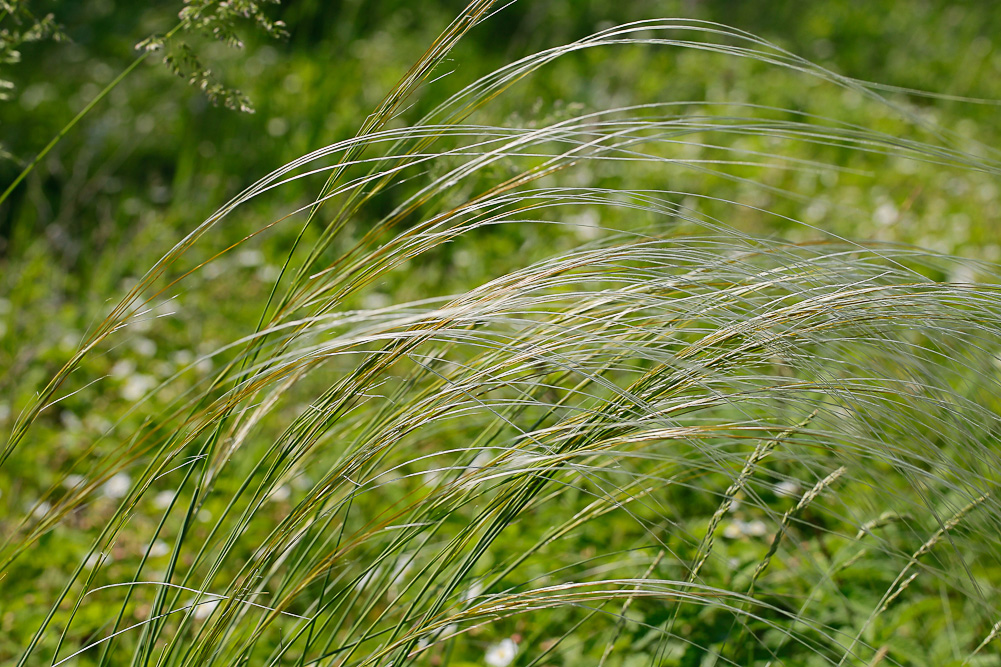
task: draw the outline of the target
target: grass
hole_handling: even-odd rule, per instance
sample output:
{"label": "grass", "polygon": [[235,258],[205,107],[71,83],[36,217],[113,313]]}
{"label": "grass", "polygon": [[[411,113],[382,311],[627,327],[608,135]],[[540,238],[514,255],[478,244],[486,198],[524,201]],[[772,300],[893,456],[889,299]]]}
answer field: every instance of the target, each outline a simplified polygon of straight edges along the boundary
{"label": "grass", "polygon": [[[307,154],[263,178],[185,234],[68,352],[34,396],[22,402],[0,456],[8,484],[21,475],[43,489],[35,503],[3,517],[0,579],[6,658],[14,664],[298,665],[507,664],[698,665],[999,664],[993,641],[998,629],[998,345],[1001,304],[995,267],[900,244],[854,241],[800,221],[816,196],[799,182],[832,176],[880,180],[853,160],[901,160],[938,173],[997,179],[997,152],[935,125],[878,86],[839,76],[740,30],[689,19],[624,25],[520,60],[471,84],[411,123],[400,119],[464,34],[498,7],[476,0],[440,37],[364,122],[356,136]],[[844,92],[895,117],[897,133],[752,101],[655,100],[604,109],[565,110],[516,124],[490,120],[507,91],[557,61],[603,49],[606,58],[667,48],[787,70],[797,79]],[[216,315],[239,322],[201,354],[178,357],[157,375],[106,360],[185,323],[171,312],[225,282]],[[43,466],[36,433],[80,431],[53,417],[63,405],[97,405],[115,381],[122,397],[95,439],[73,440],[55,466]],[[286,259],[265,288],[240,276],[250,248],[280,240]],[[318,196],[263,224],[254,217],[255,203],[306,182]],[[747,220],[793,230],[786,240],[742,227]],[[419,278],[449,260],[456,274]]]}

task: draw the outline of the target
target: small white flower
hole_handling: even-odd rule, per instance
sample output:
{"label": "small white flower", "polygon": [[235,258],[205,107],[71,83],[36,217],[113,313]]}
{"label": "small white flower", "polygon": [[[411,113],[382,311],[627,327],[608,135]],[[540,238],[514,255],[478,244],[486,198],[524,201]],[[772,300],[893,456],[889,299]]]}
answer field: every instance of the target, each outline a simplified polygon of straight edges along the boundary
{"label": "small white flower", "polygon": [[394,575],[390,586],[397,587],[403,583],[404,579],[412,569],[413,565],[413,556],[406,554],[402,554],[397,560],[394,566],[393,575]]}
{"label": "small white flower", "polygon": [[204,523],[211,521],[213,515],[207,508],[203,508],[198,511],[196,516],[197,520]]}
{"label": "small white flower", "polygon": [[107,434],[113,427],[113,423],[105,417],[93,414],[91,414],[84,417],[84,423],[85,427],[93,431],[103,434]]}
{"label": "small white flower", "polygon": [[256,269],[255,273],[255,277],[258,281],[266,283],[272,283],[277,280],[281,273],[279,267],[269,264],[264,264]]}
{"label": "small white flower", "polygon": [[444,478],[444,473],[442,469],[437,468],[426,471],[422,473],[422,479],[427,486],[437,486]]}
{"label": "small white flower", "polygon": [[157,539],[151,546],[149,552],[149,556],[153,558],[164,556],[171,552],[168,544],[162,540]]}
{"label": "small white flower", "polygon": [[882,226],[887,226],[897,221],[898,220],[899,212],[895,205],[889,202],[884,202],[878,206],[874,213],[873,217],[878,224]]}
{"label": "small white flower", "polygon": [[381,574],[382,570],[381,566],[377,566],[377,567],[366,570],[355,585],[355,590],[361,591],[367,587],[372,582],[378,578]]}
{"label": "small white flower", "polygon": [[462,595],[462,602],[467,603],[473,601],[483,593],[483,584],[479,581],[474,581]]}
{"label": "small white flower", "polygon": [[481,449],[466,470],[469,472],[475,472],[489,463],[494,458],[494,450],[491,448]]}
{"label": "small white flower", "polygon": [[425,649],[435,642],[442,641],[449,638],[458,632],[458,626],[453,623],[445,626],[436,632],[433,632],[421,638],[418,642],[418,647],[421,651]]}
{"label": "small white flower", "polygon": [[37,519],[43,519],[50,511],[52,507],[51,503],[47,501],[43,501],[34,507],[32,511],[32,516]]}
{"label": "small white flower", "polygon": [[974,268],[965,264],[963,264],[956,267],[950,272],[949,281],[955,283],[969,284],[976,282],[977,276]]}
{"label": "small white flower", "polygon": [[724,528],[723,533],[724,537],[731,539],[737,539],[743,537],[759,537],[767,534],[767,525],[762,521],[756,519],[748,522],[738,519],[731,522]]}
{"label": "small white flower", "polygon": [[132,342],[133,349],[140,355],[144,357],[150,357],[154,356],[157,350],[157,346],[155,342],[145,337],[137,337]]}
{"label": "small white flower", "polygon": [[181,349],[171,354],[171,361],[178,366],[184,367],[190,364],[194,361],[195,357],[194,353],[189,350]]}
{"label": "small white flower", "polygon": [[363,297],[362,304],[364,308],[373,310],[387,307],[393,302],[387,294],[380,292],[370,292]]}
{"label": "small white flower", "polygon": [[83,476],[78,474],[71,474],[66,476],[62,483],[64,487],[68,489],[72,489],[85,483],[87,479]]}
{"label": "small white flower", "polygon": [[491,447],[480,450],[468,466],[463,470],[460,484],[466,488],[473,488],[483,480],[477,478],[478,474],[494,459],[495,453]]}
{"label": "small white flower", "polygon": [[600,236],[602,227],[598,214],[593,210],[588,210],[580,214],[572,217],[568,221],[569,224],[574,226],[574,231],[578,238],[584,241],[592,240]]}
{"label": "small white flower", "polygon": [[193,615],[195,619],[202,620],[211,615],[218,605],[222,598],[215,598],[205,601],[200,601],[195,608]]}
{"label": "small white flower", "polygon": [[110,555],[103,553],[93,553],[86,559],[86,567],[93,569],[102,564],[110,562],[112,559]]}
{"label": "small white flower", "polygon": [[142,398],[149,391],[157,385],[156,379],[152,376],[144,374],[136,373],[128,376],[120,391],[121,395],[125,400],[132,401],[136,401]]}
{"label": "small white flower", "polygon": [[741,501],[737,499],[732,499],[728,511],[731,513],[735,513],[740,509],[742,505]]}
{"label": "small white flower", "polygon": [[168,508],[173,501],[176,495],[176,491],[165,490],[156,494],[153,499],[153,504],[156,509],[164,510]]}
{"label": "small white flower", "polygon": [[273,489],[268,495],[267,499],[274,502],[283,502],[288,500],[291,495],[291,488],[287,485],[283,485]]}
{"label": "small white flower", "polygon": [[800,487],[797,482],[790,480],[785,480],[775,485],[774,490],[775,494],[781,497],[790,497],[799,493]]}
{"label": "small white flower", "polygon": [[236,263],[240,266],[250,268],[260,266],[264,261],[264,256],[261,251],[254,249],[245,249],[236,253],[235,258]]}
{"label": "small white flower", "polygon": [[506,667],[512,663],[518,652],[518,645],[510,638],[506,638],[500,642],[489,647],[485,655],[485,662],[491,667]]}
{"label": "small white flower", "polygon": [[532,469],[536,463],[543,458],[528,452],[517,452],[507,461],[507,467],[512,470],[519,472]]}
{"label": "small white flower", "polygon": [[83,426],[83,422],[76,414],[69,410],[65,410],[60,413],[60,423],[69,431],[80,430]]}
{"label": "small white flower", "polygon": [[115,363],[110,370],[109,374],[111,377],[119,379],[127,377],[135,373],[136,367],[135,362],[127,359],[122,359]]}
{"label": "small white flower", "polygon": [[103,492],[106,497],[113,499],[119,499],[126,496],[131,486],[131,479],[129,475],[123,472],[120,472],[111,477],[103,486]]}
{"label": "small white flower", "polygon": [[728,539],[736,539],[742,537],[743,533],[739,524],[743,523],[742,521],[738,520],[729,523],[724,527],[723,536]]}

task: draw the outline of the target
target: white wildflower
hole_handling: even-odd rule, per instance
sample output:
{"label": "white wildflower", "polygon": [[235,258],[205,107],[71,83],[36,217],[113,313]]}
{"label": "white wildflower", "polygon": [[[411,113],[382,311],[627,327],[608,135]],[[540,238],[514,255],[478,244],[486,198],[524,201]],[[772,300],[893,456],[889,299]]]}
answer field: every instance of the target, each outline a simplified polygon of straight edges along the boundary
{"label": "white wildflower", "polygon": [[723,533],[724,537],[731,539],[737,539],[743,537],[759,537],[767,534],[767,526],[763,521],[759,520],[745,521],[738,519],[731,522],[724,528]]}
{"label": "white wildflower", "polygon": [[574,232],[580,240],[587,241],[592,240],[600,236],[602,227],[597,212],[590,209],[580,214],[572,217],[568,220],[569,224],[574,226]]}
{"label": "white wildflower", "polygon": [[126,496],[131,486],[131,478],[127,473],[121,472],[111,477],[103,486],[103,492],[105,496],[111,499],[119,499]]}
{"label": "white wildflower", "polygon": [[165,490],[156,494],[153,499],[153,504],[156,509],[164,510],[168,508],[173,501],[176,495],[176,491]]}
{"label": "white wildflower", "polygon": [[60,414],[60,422],[66,429],[72,431],[81,430],[83,426],[83,422],[76,414],[69,410],[63,410]]}
{"label": "white wildflower", "polygon": [[215,598],[199,602],[195,608],[193,615],[195,619],[202,620],[211,615],[218,605],[222,598]]}
{"label": "white wildflower", "polygon": [[172,353],[170,358],[173,363],[180,367],[186,367],[194,361],[195,357],[194,353],[189,350],[182,349]]}
{"label": "white wildflower", "polygon": [[364,308],[373,310],[387,307],[392,304],[391,298],[385,293],[376,291],[366,294],[362,299],[362,304]]}
{"label": "white wildflower", "polygon": [[774,490],[775,494],[781,497],[790,497],[799,493],[800,487],[796,481],[786,480],[775,485]]}
{"label": "white wildflower", "polygon": [[524,452],[517,452],[508,460],[507,468],[520,472],[533,469],[536,463],[542,458],[532,453]]}
{"label": "white wildflower", "polygon": [[421,638],[418,642],[418,647],[421,651],[427,648],[433,643],[447,639],[458,633],[458,628],[457,624],[452,623],[445,626],[439,630],[431,633]]}
{"label": "white wildflower", "polygon": [[37,519],[43,519],[51,510],[52,506],[50,502],[46,501],[42,501],[33,508],[32,512],[32,516]]}
{"label": "white wildflower", "polygon": [[495,455],[493,448],[485,448],[480,451],[469,465],[464,470],[462,474],[462,485],[468,488],[477,485],[481,480],[476,478],[478,472],[487,466],[493,459]]}
{"label": "white wildflower", "polygon": [[198,511],[196,516],[197,520],[204,523],[208,523],[212,518],[212,514],[207,508],[203,508]]}
{"label": "white wildflower", "polygon": [[874,213],[874,218],[877,223],[882,226],[887,226],[892,224],[898,220],[899,212],[895,205],[889,202],[884,202],[878,206]]}
{"label": "white wildflower", "polygon": [[426,486],[436,486],[443,481],[445,476],[442,468],[433,468],[422,473],[422,478]]}
{"label": "white wildflower", "polygon": [[131,344],[136,353],[144,357],[151,357],[155,355],[157,350],[157,346],[155,342],[145,337],[138,337],[133,340]]}
{"label": "white wildflower", "polygon": [[204,275],[209,279],[215,279],[227,272],[223,262],[218,260],[203,266],[202,270]]}
{"label": "white wildflower", "polygon": [[170,548],[168,544],[162,540],[157,539],[151,546],[149,552],[149,556],[153,558],[164,556],[170,553]]}
{"label": "white wildflower", "polygon": [[953,283],[969,284],[977,282],[977,277],[976,272],[973,267],[966,264],[961,264],[957,266],[950,272],[949,281]]}
{"label": "white wildflower", "polygon": [[483,585],[481,581],[474,581],[462,595],[462,602],[467,603],[473,601],[483,593]]}
{"label": "white wildflower", "polygon": [[382,570],[381,566],[376,566],[378,567],[367,569],[354,586],[357,591],[363,591],[367,586],[381,575]]}
{"label": "white wildflower", "polygon": [[485,448],[478,452],[476,456],[467,468],[467,472],[475,472],[481,468],[486,466],[494,457],[494,452],[492,448]]}
{"label": "white wildflower", "polygon": [[240,266],[250,268],[260,266],[264,261],[264,256],[261,251],[254,249],[245,249],[236,253],[235,258],[236,263]]}
{"label": "white wildflower", "polygon": [[265,283],[272,283],[276,281],[282,273],[277,266],[270,264],[264,264],[256,269],[255,274],[255,278],[259,281]]}
{"label": "white wildflower", "polygon": [[66,476],[62,483],[64,487],[68,489],[72,489],[85,483],[87,479],[83,476],[78,474],[71,474]]}
{"label": "white wildflower", "polygon": [[394,566],[391,586],[396,587],[400,586],[403,582],[408,573],[413,569],[413,556],[404,553],[403,555],[399,556]]}
{"label": "white wildflower", "polygon": [[117,379],[125,378],[135,373],[136,365],[134,361],[127,359],[122,359],[115,363],[109,371],[110,376]]}
{"label": "white wildflower", "polygon": [[92,413],[84,417],[83,421],[86,428],[92,431],[102,434],[107,434],[113,427],[113,423],[105,417],[98,415]]}
{"label": "white wildflower", "polygon": [[89,555],[86,561],[86,567],[93,569],[104,563],[111,562],[112,558],[109,554],[102,553],[98,552],[99,553],[93,553]]}
{"label": "white wildflower", "polygon": [[139,373],[136,373],[128,376],[120,392],[122,397],[126,400],[131,401],[136,401],[140,399],[158,384],[156,380],[153,376]]}
{"label": "white wildflower", "polygon": [[288,500],[291,495],[291,488],[287,485],[281,485],[281,486],[274,488],[269,494],[267,499],[274,502],[283,502]]}
{"label": "white wildflower", "polygon": [[485,662],[491,667],[506,667],[512,663],[518,652],[518,646],[514,640],[510,638],[506,638],[500,642],[489,647],[485,655]]}
{"label": "white wildflower", "polygon": [[728,539],[736,539],[742,536],[742,532],[739,524],[743,522],[738,520],[729,523],[724,527],[723,536]]}

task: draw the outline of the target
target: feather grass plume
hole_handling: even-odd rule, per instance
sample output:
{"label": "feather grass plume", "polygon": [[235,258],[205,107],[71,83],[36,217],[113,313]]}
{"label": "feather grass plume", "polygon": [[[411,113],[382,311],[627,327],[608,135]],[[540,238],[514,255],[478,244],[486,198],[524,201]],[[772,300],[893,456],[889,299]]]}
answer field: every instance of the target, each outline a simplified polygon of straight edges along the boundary
{"label": "feather grass plume", "polygon": [[[779,67],[891,106],[877,87],[836,75],[742,31],[694,20],[657,20],[621,26],[517,61],[473,83],[414,124],[391,122],[464,34],[496,9],[485,0],[472,3],[384,100],[355,137],[318,149],[264,177],[188,233],[144,276],[22,413],[3,449],[3,462],[31,444],[32,425],[56,403],[87,356],[107,347],[206,264],[197,249],[236,246],[225,225],[250,202],[294,180],[321,178],[318,198],[259,230],[304,222],[255,329],[210,353],[218,372],[199,383],[185,370],[156,388],[167,406],[124,437],[109,435],[85,456],[91,480],[54,489],[4,537],[0,573],[29,556],[43,537],[118,479],[115,509],[76,566],[58,574],[65,584],[16,664],[339,665],[470,664],[501,639],[516,664],[872,664],[908,664],[932,640],[898,633],[913,620],[955,616],[958,662],[976,660],[997,634],[999,573],[998,363],[1001,302],[993,266],[977,266],[984,283],[943,281],[966,262],[906,246],[858,243],[828,235],[800,243],[753,236],[689,204],[708,199],[735,214],[754,205],[671,187],[683,173],[727,180],[797,202],[798,194],[770,184],[768,173],[834,167],[740,145],[740,138],[767,138],[775,146],[828,146],[998,175],[995,153],[960,149],[947,131],[924,126],[927,141],[896,137],[830,119],[748,104],[721,107],[654,101],[520,126],[479,120],[505,90],[555,60],[587,49],[696,49]],[[595,237],[497,271],[483,283],[455,293],[365,307],[361,295],[453,244],[501,229],[542,227],[561,240],[578,238],[581,209],[603,222]],[[95,635],[76,628],[95,605],[118,610]],[[620,175],[617,188],[571,177],[600,170]],[[111,569],[101,557],[120,544],[133,546]],[[362,228],[359,213],[382,201],[379,220]]]}

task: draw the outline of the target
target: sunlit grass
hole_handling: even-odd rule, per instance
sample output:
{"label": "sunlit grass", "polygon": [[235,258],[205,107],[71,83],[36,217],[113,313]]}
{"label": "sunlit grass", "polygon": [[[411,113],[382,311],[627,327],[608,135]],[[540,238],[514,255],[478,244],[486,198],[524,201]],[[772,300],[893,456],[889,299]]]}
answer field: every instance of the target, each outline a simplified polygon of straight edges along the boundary
{"label": "sunlit grass", "polygon": [[[19,573],[55,534],[74,541],[79,561],[52,572],[62,593],[31,602],[47,616],[17,633],[28,638],[17,664],[298,665],[507,664],[964,664],[986,654],[998,617],[998,339],[1001,310],[995,268],[900,245],[857,242],[821,233],[802,243],[755,236],[697,207],[706,200],[735,217],[761,206],[672,185],[680,177],[737,183],[807,208],[810,199],[771,182],[772,174],[848,171],[799,154],[824,147],[924,162],[941,169],[999,174],[992,150],[966,151],[955,137],[898,108],[920,140],[751,103],[718,106],[658,100],[521,126],[499,126],[482,119],[497,95],[552,60],[583,49],[628,47],[701,49],[789,69],[892,107],[875,86],[833,75],[746,33],[697,21],[654,21],[622,27],[527,58],[485,77],[410,126],[391,122],[468,28],[493,10],[489,1],[473,2],[363,124],[357,136],[320,149],[271,173],[196,227],[143,276],[18,417],[2,454],[8,464],[32,444],[32,432],[69,392],[100,392],[104,379],[86,376],[85,360],[114,346],[141,322],[156,328],[171,297],[247,240],[227,235],[227,221],[293,179],[317,180],[318,198],[259,230],[300,225],[302,231],[269,295],[257,294],[261,322],[202,358],[191,358],[133,407],[135,412],[76,457],[32,509],[7,520],[0,572]],[[455,293],[371,301],[366,296],[454,244],[535,227],[553,247],[533,247]],[[358,222],[369,209],[381,211],[374,224]]]}

